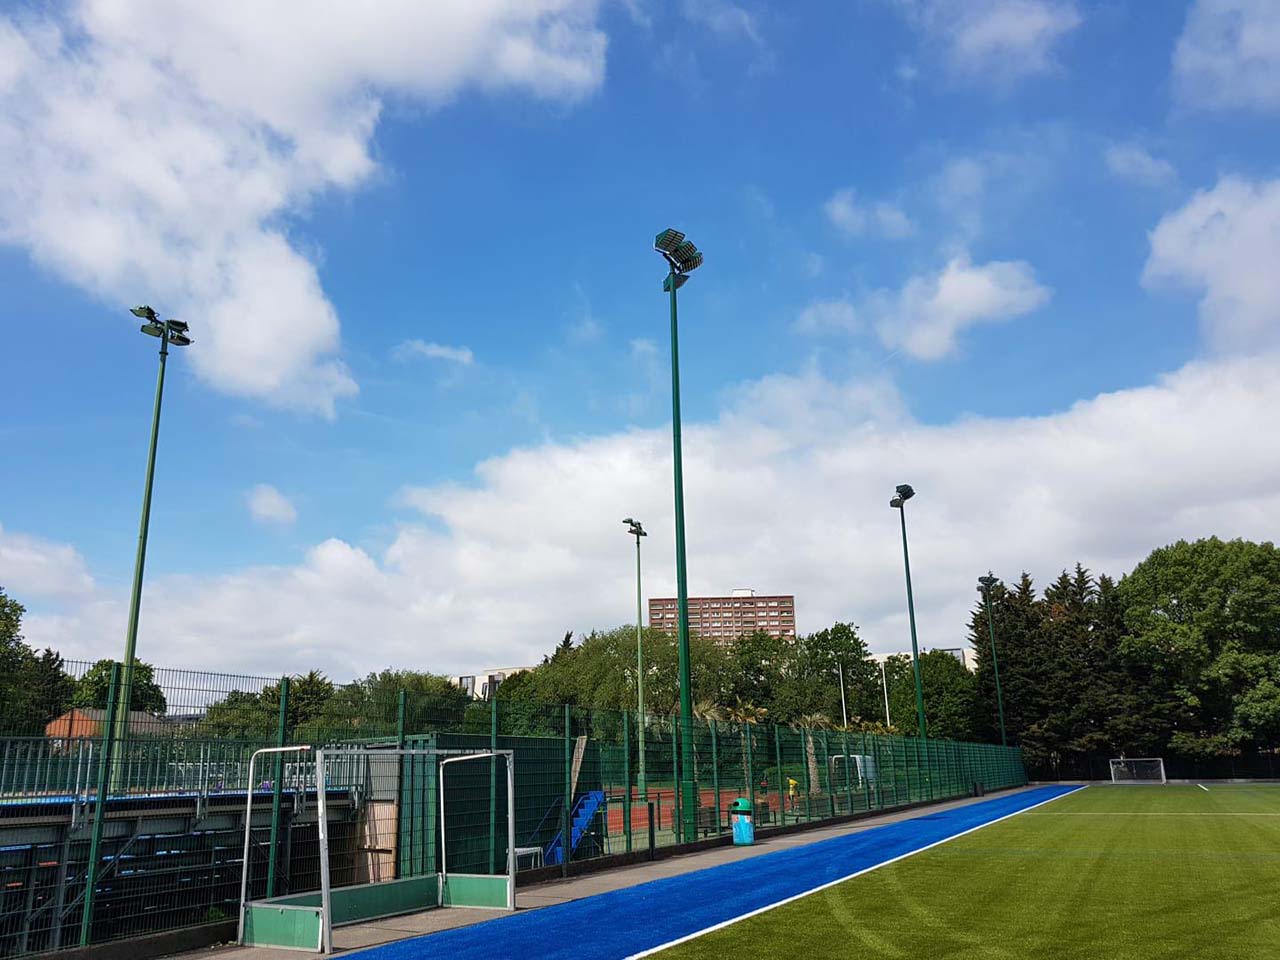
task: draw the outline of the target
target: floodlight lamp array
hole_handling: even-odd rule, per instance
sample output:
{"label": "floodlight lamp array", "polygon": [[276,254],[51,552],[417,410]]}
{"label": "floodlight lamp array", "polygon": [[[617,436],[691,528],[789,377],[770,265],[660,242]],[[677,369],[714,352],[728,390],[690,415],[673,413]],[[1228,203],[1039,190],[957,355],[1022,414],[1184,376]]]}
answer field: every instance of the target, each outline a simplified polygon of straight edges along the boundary
{"label": "floodlight lamp array", "polygon": [[703,257],[692,242],[686,239],[684,234],[674,229],[667,229],[658,234],[655,240],[654,249],[662,254],[674,274],[686,274],[702,265]]}

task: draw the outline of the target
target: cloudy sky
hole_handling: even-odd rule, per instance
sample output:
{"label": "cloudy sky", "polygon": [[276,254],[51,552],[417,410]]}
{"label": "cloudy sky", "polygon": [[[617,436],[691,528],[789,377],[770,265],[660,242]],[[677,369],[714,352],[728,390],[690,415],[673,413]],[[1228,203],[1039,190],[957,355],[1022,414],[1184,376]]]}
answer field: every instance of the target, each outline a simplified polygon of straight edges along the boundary
{"label": "cloudy sky", "polygon": [[798,5],[742,0],[515,0],[375,4],[89,0],[0,6],[0,585],[28,606],[27,640],[85,658],[121,653],[157,355],[127,308],[142,301],[190,323],[196,343],[173,358],[167,387],[139,652],[154,664],[272,674],[318,667],[341,679],[390,665],[450,672],[535,660],[564,633],[624,624],[634,611],[632,546],[620,519],[644,520],[648,593],[674,591],[667,314],[651,237],[667,225],[685,230],[707,257],[681,295],[690,591],[794,592],[802,631],[852,618],[877,652],[908,643],[896,513],[886,505],[895,483],[914,484],[909,521],[922,644],[958,645],[978,573],[1049,578],[1074,561],[1119,575],[1156,545],[1206,534],[1273,539],[1280,502],[1280,5],[1270,0],[848,0]]}

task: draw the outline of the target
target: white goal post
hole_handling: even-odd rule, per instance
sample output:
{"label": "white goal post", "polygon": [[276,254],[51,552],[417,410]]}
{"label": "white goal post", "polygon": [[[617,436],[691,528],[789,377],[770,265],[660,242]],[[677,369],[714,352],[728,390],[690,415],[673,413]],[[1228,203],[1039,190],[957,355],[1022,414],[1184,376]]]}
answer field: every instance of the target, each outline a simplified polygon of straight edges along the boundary
{"label": "white goal post", "polygon": [[1167,783],[1164,766],[1162,758],[1117,758],[1110,761],[1111,782],[1118,784],[1132,784]]}
{"label": "white goal post", "polygon": [[[269,844],[263,842],[269,782],[250,792],[246,812],[239,943],[332,953],[334,926],[440,907],[468,907],[515,910],[515,756],[513,750],[413,748],[371,744],[330,746],[314,751],[314,763],[293,764],[284,784],[301,812],[294,820],[299,836],[291,848],[283,828],[278,842],[273,828]],[[296,875],[283,893],[263,881],[262,870],[251,876],[251,849],[281,873],[292,867]],[[285,753],[307,748],[277,748],[259,753]],[[250,829],[256,825],[259,841],[251,848]],[[254,811],[253,793],[259,793],[258,812]]]}

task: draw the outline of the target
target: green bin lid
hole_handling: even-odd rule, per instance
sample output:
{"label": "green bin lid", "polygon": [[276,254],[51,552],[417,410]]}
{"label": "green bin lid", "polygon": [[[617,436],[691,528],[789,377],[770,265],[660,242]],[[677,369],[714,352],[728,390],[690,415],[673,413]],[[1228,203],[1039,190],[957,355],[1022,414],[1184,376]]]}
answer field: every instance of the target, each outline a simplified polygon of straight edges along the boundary
{"label": "green bin lid", "polygon": [[752,810],[752,805],[750,799],[743,797],[739,797],[730,804],[730,812],[741,812],[750,813]]}

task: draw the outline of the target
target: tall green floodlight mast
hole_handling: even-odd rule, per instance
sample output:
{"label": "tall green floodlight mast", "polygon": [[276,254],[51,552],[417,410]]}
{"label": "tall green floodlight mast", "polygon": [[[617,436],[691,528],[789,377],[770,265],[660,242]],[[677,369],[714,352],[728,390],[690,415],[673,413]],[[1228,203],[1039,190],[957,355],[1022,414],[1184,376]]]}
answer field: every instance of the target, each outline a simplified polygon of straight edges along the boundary
{"label": "tall green floodlight mast", "polygon": [[919,736],[923,738],[927,736],[927,732],[917,638],[905,519],[905,502],[915,495],[914,489],[907,483],[896,486],[896,494],[890,501],[890,506],[900,512],[906,582],[912,649],[912,661],[914,677]]}
{"label": "tall green floodlight mast", "polygon": [[688,274],[703,264],[703,255],[680,231],[668,229],[657,234],[653,248],[662,255],[670,268],[662,287],[670,296],[670,321],[672,374],[673,454],[677,591],[678,597],[678,649],[681,741],[680,746],[680,805],[682,825],[678,837],[691,839],[697,836],[698,801],[694,779],[694,766],[686,559],[682,464],[678,345],[677,290],[688,280]]}
{"label": "tall green floodlight mast", "polygon": [[192,344],[187,323],[171,319],[162,321],[150,306],[143,305],[130,309],[133,315],[145,321],[140,328],[142,333],[160,339],[159,366],[148,455],[144,492],[128,622],[126,643],[113,736],[116,761],[111,785],[118,786],[124,769],[124,746],[127,736],[134,672],[136,643],[142,590],[164,381],[169,345],[186,346]]}
{"label": "tall green floodlight mast", "polygon": [[629,534],[634,535],[636,544],[636,600],[637,610],[636,633],[637,659],[637,719],[638,741],[638,785],[641,801],[647,801],[646,757],[644,689],[643,626],[641,573],[641,538],[647,535],[640,522],[629,517],[622,521],[628,525]]}
{"label": "tall green floodlight mast", "polygon": [[983,595],[985,610],[989,628],[990,643],[1002,745],[1007,747],[1007,740],[1001,687],[999,675],[994,618],[991,596],[991,590],[1000,581],[990,574],[978,578],[978,591]]}

